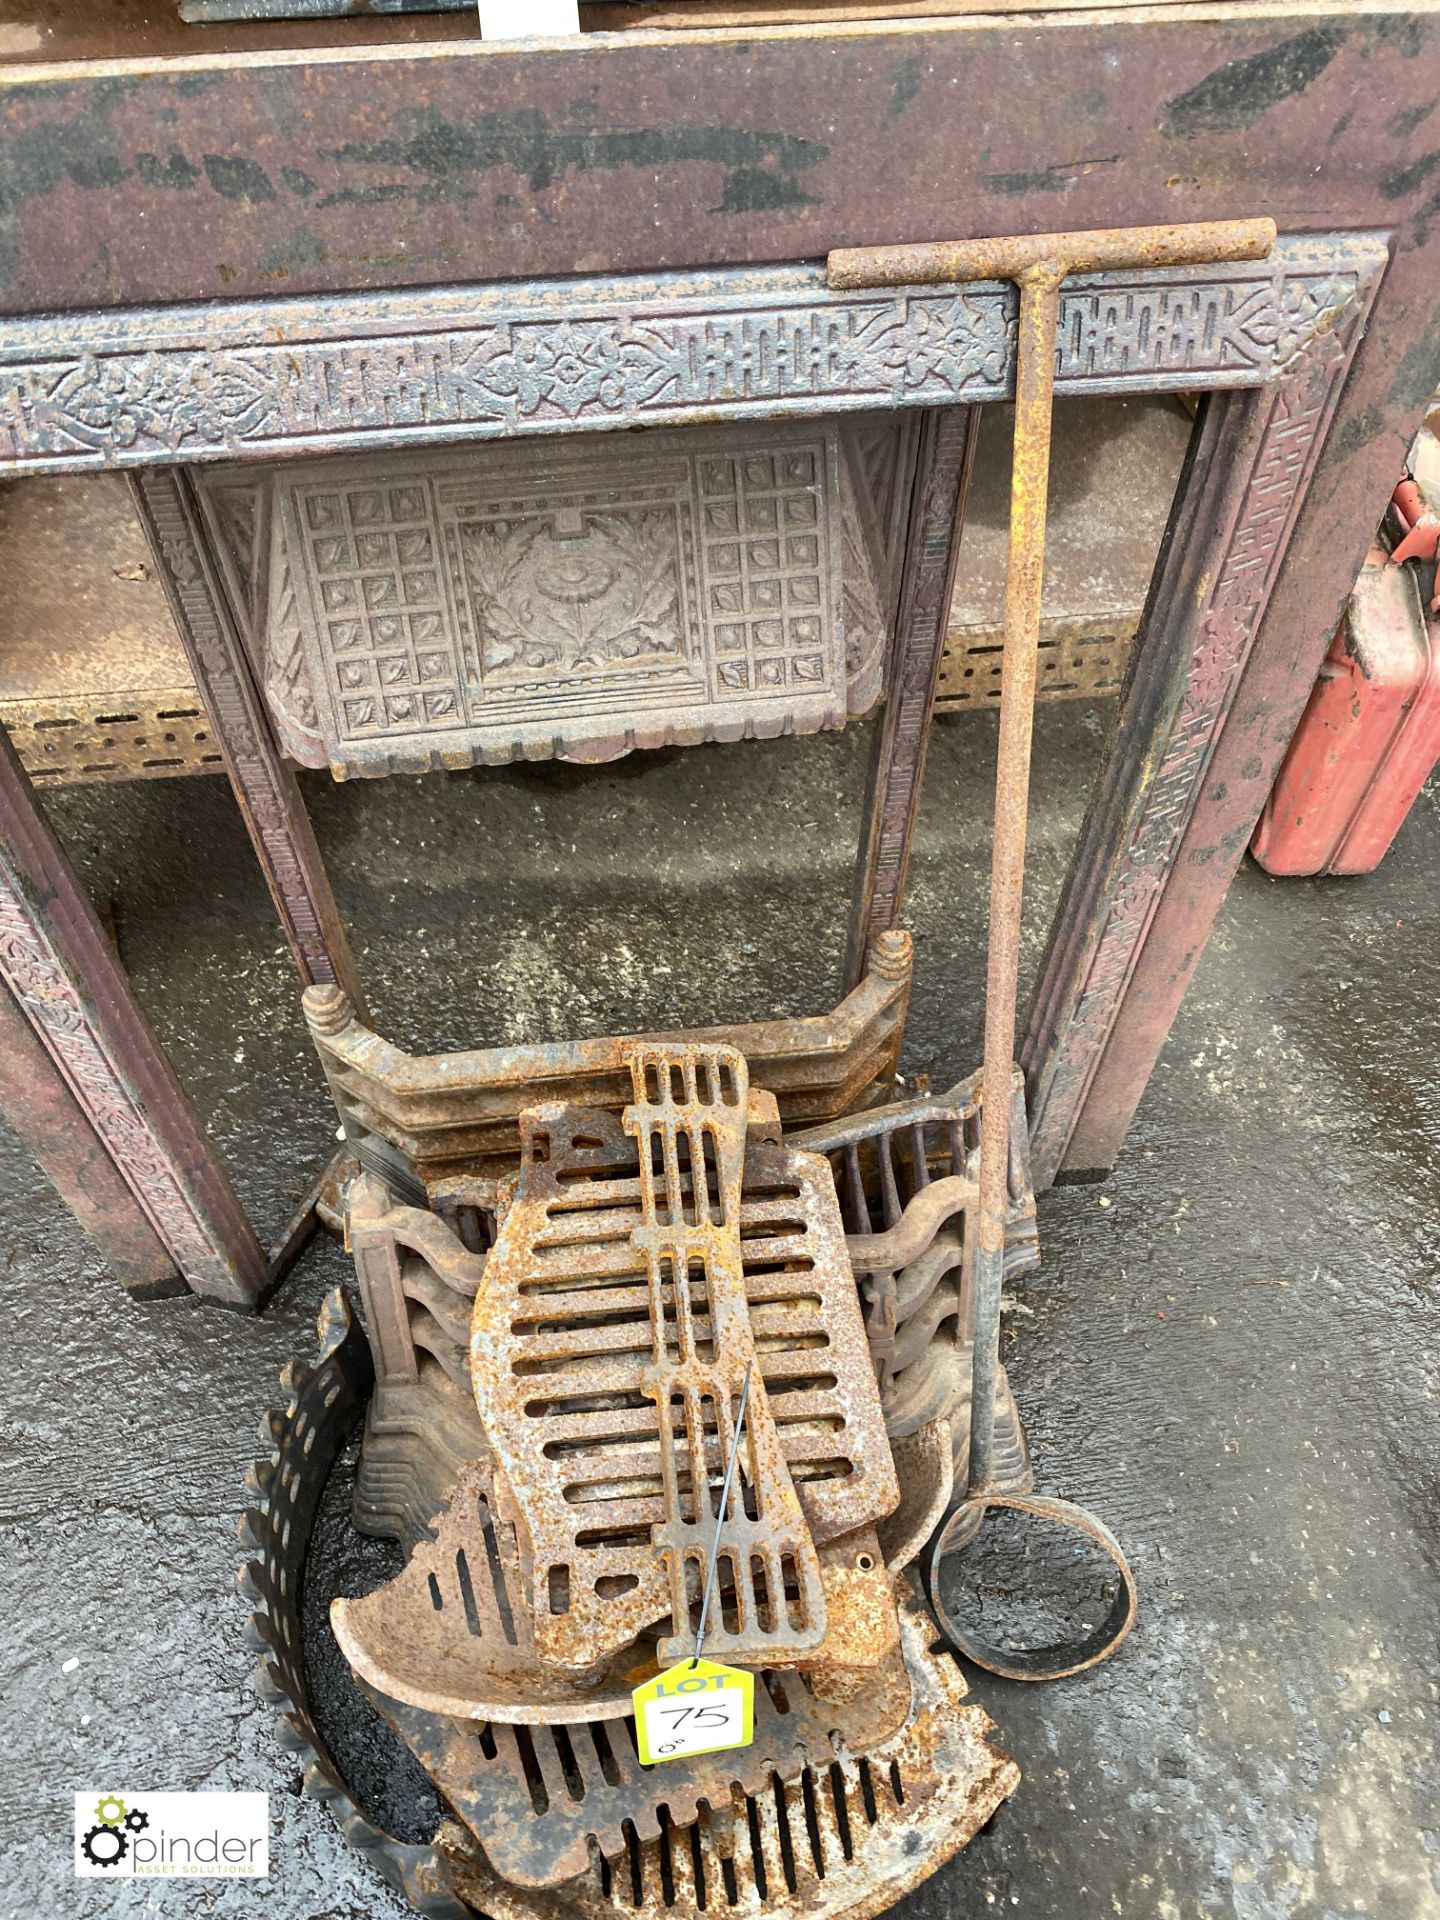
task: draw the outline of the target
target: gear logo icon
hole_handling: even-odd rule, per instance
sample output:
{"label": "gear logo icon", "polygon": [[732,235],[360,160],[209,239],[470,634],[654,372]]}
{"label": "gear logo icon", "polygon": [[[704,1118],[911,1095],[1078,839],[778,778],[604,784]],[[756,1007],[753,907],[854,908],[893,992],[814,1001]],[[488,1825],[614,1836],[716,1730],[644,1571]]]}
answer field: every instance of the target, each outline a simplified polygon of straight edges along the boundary
{"label": "gear logo icon", "polygon": [[86,1833],[81,1842],[82,1851],[91,1864],[102,1868],[117,1867],[129,1854],[129,1842],[124,1831],[115,1824],[97,1824]]}
{"label": "gear logo icon", "polygon": [[94,1823],[80,1838],[79,1845],[84,1858],[93,1866],[103,1869],[117,1868],[130,1856],[132,1843],[131,1836],[143,1833],[150,1824],[148,1814],[139,1808],[130,1808],[121,1796],[113,1794],[102,1794],[94,1805]]}

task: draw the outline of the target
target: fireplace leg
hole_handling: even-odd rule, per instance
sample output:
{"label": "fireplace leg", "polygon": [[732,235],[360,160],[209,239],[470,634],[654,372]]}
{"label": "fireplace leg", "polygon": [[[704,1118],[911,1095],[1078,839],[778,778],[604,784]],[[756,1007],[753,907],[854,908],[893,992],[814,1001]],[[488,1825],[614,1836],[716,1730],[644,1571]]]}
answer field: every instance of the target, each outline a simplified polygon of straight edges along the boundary
{"label": "fireplace leg", "polygon": [[90,1121],[8,987],[0,986],[0,1109],[123,1286],[139,1300],[188,1294],[189,1288]]}
{"label": "fireplace leg", "polygon": [[847,991],[863,979],[867,952],[878,934],[897,925],[900,916],[946,630],[978,418],[977,410],[957,406],[927,413],[921,432],[898,609],[888,663],[886,705],[875,727],[851,917],[846,969]]}
{"label": "fireplace leg", "polygon": [[[157,1040],[105,930],[46,819],[5,731],[0,728],[0,981],[13,997],[5,1007],[12,1019],[17,1006],[52,1066],[11,1108],[24,1072],[20,1057],[12,1058],[0,1087],[21,1131],[53,1163],[60,1156],[54,1129],[66,1116],[57,1078],[83,1115],[87,1131],[70,1144],[62,1190],[71,1199],[83,1188],[88,1201],[75,1209],[83,1224],[114,1195],[104,1175],[89,1178],[86,1149],[91,1139],[101,1145],[178,1272],[193,1290],[233,1306],[255,1305],[268,1283],[265,1255],[197,1116]],[[119,1210],[106,1246],[127,1284],[138,1278],[163,1285],[166,1271],[129,1207]]]}
{"label": "fireplace leg", "polygon": [[338,984],[364,1019],[364,997],[323,862],[294,774],[284,759],[240,637],[240,626],[217,559],[207,538],[191,478],[179,467],[143,471],[131,477],[133,495],[252,844],[305,986]]}

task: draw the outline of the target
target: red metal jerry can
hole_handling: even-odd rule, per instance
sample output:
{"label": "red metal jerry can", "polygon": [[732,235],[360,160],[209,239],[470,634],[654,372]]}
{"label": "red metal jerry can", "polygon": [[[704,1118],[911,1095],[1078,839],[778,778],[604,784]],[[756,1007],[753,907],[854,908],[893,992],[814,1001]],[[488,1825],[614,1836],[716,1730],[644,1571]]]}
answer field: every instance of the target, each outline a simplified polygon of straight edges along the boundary
{"label": "red metal jerry can", "polygon": [[1382,858],[1440,754],[1440,624],[1427,617],[1419,568],[1397,563],[1379,546],[1372,548],[1253,837],[1250,851],[1266,870],[1276,875],[1355,874],[1371,871]]}

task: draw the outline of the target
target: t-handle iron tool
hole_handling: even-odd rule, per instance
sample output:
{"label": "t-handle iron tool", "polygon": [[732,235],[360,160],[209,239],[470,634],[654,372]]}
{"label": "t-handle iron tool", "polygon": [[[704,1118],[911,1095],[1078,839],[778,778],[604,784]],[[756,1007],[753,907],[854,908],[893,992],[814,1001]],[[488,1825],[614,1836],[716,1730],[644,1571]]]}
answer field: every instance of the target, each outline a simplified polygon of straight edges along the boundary
{"label": "t-handle iron tool", "polygon": [[[1277,237],[1273,220],[1257,219],[832,251],[828,261],[828,283],[837,290],[1010,279],[1019,287],[1014,443],[990,901],[982,1089],[998,1088],[1001,1098],[983,1101],[974,1297],[968,1304],[974,1351],[967,1492],[937,1532],[928,1563],[932,1605],[953,1642],[980,1666],[1016,1679],[1055,1678],[1092,1666],[1115,1650],[1134,1624],[1137,1601],[1134,1577],[1116,1540],[1094,1516],[1068,1502],[1031,1495],[1003,1494],[992,1486],[1010,1118],[1030,760],[1043,578],[1052,413],[1062,284],[1069,275],[1162,265],[1214,263],[1265,258]],[[1079,1530],[1111,1556],[1121,1576],[1114,1602],[1104,1623],[1077,1639],[1022,1652],[993,1644],[951,1621],[939,1598],[938,1567],[948,1552],[972,1543],[987,1512],[1002,1506]]]}

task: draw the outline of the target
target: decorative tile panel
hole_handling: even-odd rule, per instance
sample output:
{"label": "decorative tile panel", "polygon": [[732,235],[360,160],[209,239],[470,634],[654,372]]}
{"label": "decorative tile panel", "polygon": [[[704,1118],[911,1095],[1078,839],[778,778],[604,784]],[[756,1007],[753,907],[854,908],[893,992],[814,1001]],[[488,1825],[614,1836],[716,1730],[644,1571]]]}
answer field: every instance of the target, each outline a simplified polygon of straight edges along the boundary
{"label": "decorative tile panel", "polygon": [[433,504],[428,486],[423,480],[401,485],[322,482],[294,486],[284,507],[286,559],[300,553],[300,571],[308,589],[319,647],[328,664],[327,691],[345,737],[361,739],[424,726],[442,728],[463,725],[457,656],[450,643]]}
{"label": "decorative tile panel", "polygon": [[[244,475],[271,495],[268,617],[250,641],[286,749],[306,765],[329,765],[338,778],[551,755],[602,760],[635,747],[840,727],[855,708],[872,704],[887,637],[877,544],[852,530],[881,523],[906,441],[898,422],[868,422],[863,460],[841,444],[860,429],[833,421],[651,433],[603,442],[535,443],[308,462]],[[220,471],[200,484],[216,494],[235,487],[235,473]]]}

